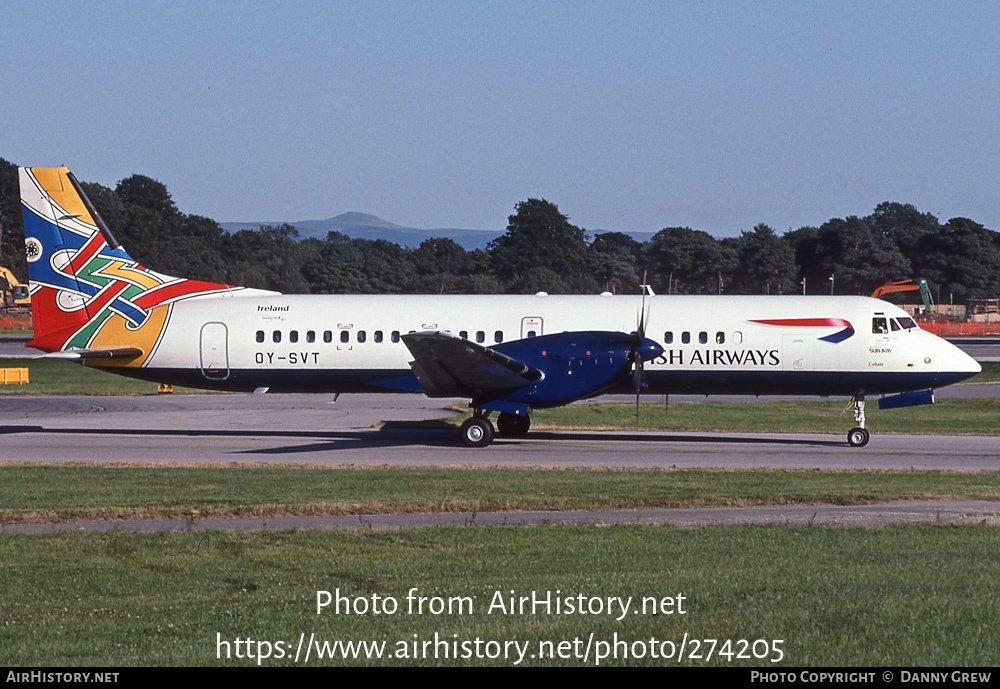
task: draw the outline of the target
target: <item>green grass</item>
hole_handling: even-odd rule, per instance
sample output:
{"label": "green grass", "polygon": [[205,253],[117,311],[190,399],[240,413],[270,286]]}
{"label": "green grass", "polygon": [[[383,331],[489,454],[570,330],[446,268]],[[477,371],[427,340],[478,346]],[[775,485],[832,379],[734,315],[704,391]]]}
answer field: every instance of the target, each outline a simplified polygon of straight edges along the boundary
{"label": "green grass", "polygon": [[[844,401],[746,402],[697,402],[641,403],[638,425],[636,420],[634,403],[599,403],[577,404],[550,410],[539,410],[533,414],[532,428],[637,429],[688,431],[843,433],[853,425],[853,411]],[[1000,399],[948,399],[926,406],[880,411],[874,400],[866,406],[867,427],[874,433],[965,435],[997,435],[1000,431]]]}
{"label": "green grass", "polygon": [[[1000,653],[995,627],[1000,553],[997,530],[987,527],[916,526],[868,529],[762,527],[680,530],[668,527],[547,527],[480,527],[420,529],[396,532],[106,533],[0,534],[0,665],[38,666],[245,665],[256,661],[216,658],[216,639],[297,642],[300,633],[326,641],[384,640],[393,651],[401,641],[452,640],[546,641],[626,640],[783,639],[784,661],[712,659],[708,664],[782,666],[992,666]],[[197,519],[209,516],[418,511],[617,508],[662,506],[856,502],[937,497],[1000,498],[1000,475],[995,473],[646,470],[364,469],[297,467],[159,467],[52,465],[0,466],[0,522],[157,516]],[[495,592],[519,595],[559,590],[561,595],[661,597],[685,594],[687,615],[632,615],[619,622],[606,616],[486,615]],[[800,413],[810,429],[831,422],[839,435],[851,421],[840,403],[669,406],[668,422],[704,407],[701,424],[739,423],[724,430],[783,430]],[[995,433],[996,400],[948,400],[932,407],[879,413],[869,404],[871,427],[878,432],[954,431],[956,420],[969,419],[960,432]],[[315,614],[316,590],[339,590],[349,596],[392,596],[403,605],[412,586],[423,596],[474,596],[473,615],[351,615]],[[149,392],[156,387],[62,362],[32,362],[32,392],[117,394]],[[398,659],[324,664],[418,665],[512,664],[508,661]],[[579,659],[529,660],[524,664],[583,664]],[[605,664],[665,664],[645,656]],[[289,665],[286,658],[263,664]]]}
{"label": "green grass", "polygon": [[957,497],[1000,501],[1000,473],[771,471],[612,469],[394,468],[332,468],[289,466],[175,467],[147,466],[40,465],[0,465],[0,523],[78,519],[115,519],[153,517],[265,516],[288,515],[612,509],[802,503],[851,504],[889,500]]}
{"label": "green grass", "polygon": [[[122,532],[0,536],[0,608],[3,612],[0,664],[11,666],[103,666],[118,669],[139,665],[253,665],[256,660],[235,658],[235,639],[286,643],[291,657],[301,633],[325,641],[384,641],[391,652],[439,637],[447,641],[520,641],[535,651],[541,642],[579,641],[581,652],[593,633],[592,666],[597,641],[661,642],[687,639],[782,640],[783,660],[682,660],[682,665],[762,666],[776,671],[789,666],[993,666],[1000,655],[1000,637],[995,632],[1000,560],[996,529],[980,526],[912,526],[877,529],[757,527],[681,530],[668,527],[471,527],[379,532],[306,532],[136,534]],[[549,592],[560,597],[683,597],[684,614],[629,614],[620,621],[606,614],[486,614],[496,595],[507,597]],[[345,597],[392,597],[399,607],[395,614],[337,614],[330,608],[316,614],[317,591],[338,591]],[[468,597],[472,614],[407,614],[406,595],[413,587],[421,597]],[[316,662],[312,664],[429,665],[512,664],[514,660],[408,659]],[[648,657],[603,661],[615,665],[677,665]],[[528,659],[524,665],[582,665],[582,659]],[[230,641],[230,658],[217,659],[217,638]],[[292,665],[289,658],[264,660],[263,665]]]}
{"label": "green grass", "polygon": [[[157,384],[124,377],[81,365],[70,361],[45,359],[0,359],[0,368],[13,367],[28,367],[30,383],[25,385],[0,385],[0,394],[27,395],[122,395],[153,394],[157,393]],[[174,392],[191,392],[194,390],[177,387]]]}
{"label": "green grass", "polygon": [[982,367],[982,371],[974,377],[961,385],[971,384],[992,383],[1000,382],[1000,362],[980,362]]}
{"label": "green grass", "polygon": [[[638,421],[634,402],[591,402],[574,404],[559,408],[534,411],[532,417],[532,429],[619,430],[645,431],[830,433],[843,436],[854,424],[852,406],[846,401],[791,401],[769,402],[762,400],[753,402],[669,402],[641,402]],[[879,411],[876,399],[866,405],[866,426],[873,434],[940,435],[1000,435],[1000,398],[947,399],[925,406]],[[470,415],[466,408],[455,406],[453,410],[466,412],[462,415],[442,419],[437,422],[458,426]],[[388,422],[394,425],[421,425],[421,422]]]}

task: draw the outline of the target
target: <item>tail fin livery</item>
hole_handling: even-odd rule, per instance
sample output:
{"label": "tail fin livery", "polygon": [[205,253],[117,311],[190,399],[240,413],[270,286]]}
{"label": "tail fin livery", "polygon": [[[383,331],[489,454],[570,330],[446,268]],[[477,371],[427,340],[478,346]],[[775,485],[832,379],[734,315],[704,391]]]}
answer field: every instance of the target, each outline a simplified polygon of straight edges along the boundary
{"label": "tail fin livery", "polygon": [[133,260],[117,242],[68,169],[61,168],[19,168],[19,175],[34,332],[34,339],[27,345],[48,352],[66,352],[78,358],[114,359],[116,365],[141,366],[154,351],[169,318],[171,304],[181,299],[238,289],[226,285],[171,277],[150,271]]}

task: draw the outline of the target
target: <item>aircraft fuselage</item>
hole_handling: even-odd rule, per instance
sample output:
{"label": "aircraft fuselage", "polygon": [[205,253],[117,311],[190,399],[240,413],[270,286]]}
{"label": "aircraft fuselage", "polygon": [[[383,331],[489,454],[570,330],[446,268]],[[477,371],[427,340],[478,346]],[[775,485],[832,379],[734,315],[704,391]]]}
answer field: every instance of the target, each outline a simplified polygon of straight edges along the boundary
{"label": "aircraft fuselage", "polygon": [[[590,330],[634,332],[642,302],[639,296],[358,296],[344,295],[276,296],[248,291],[232,296],[199,297],[176,303],[154,351],[141,368],[115,366],[116,372],[160,382],[242,392],[264,387],[273,392],[361,392],[422,391],[408,364],[413,358],[400,337],[409,332],[445,331],[502,351],[503,343],[554,333]],[[645,364],[644,393],[871,395],[939,387],[970,377],[980,366],[951,344],[914,326],[905,311],[885,302],[863,297],[648,296],[646,336],[663,346],[663,353]],[[628,376],[610,392],[630,392],[633,387]]]}

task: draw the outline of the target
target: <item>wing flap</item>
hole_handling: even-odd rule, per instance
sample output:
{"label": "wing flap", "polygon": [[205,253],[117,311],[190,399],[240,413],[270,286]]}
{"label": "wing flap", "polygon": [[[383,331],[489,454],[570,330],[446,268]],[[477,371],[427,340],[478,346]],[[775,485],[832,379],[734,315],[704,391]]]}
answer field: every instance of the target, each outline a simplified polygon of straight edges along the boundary
{"label": "wing flap", "polygon": [[415,359],[410,364],[427,397],[474,397],[486,393],[501,393],[520,389],[540,380],[545,376],[542,372],[496,351],[442,331],[428,331],[403,335],[402,340]]}

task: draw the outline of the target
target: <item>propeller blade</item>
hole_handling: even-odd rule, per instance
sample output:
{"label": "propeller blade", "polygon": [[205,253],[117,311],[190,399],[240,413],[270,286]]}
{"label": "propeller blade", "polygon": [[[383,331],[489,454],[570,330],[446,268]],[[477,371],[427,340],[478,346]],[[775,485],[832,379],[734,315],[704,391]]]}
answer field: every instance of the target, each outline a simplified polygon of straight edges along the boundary
{"label": "propeller blade", "polygon": [[635,368],[634,380],[635,382],[635,408],[636,420],[637,426],[639,421],[639,414],[640,396],[642,385],[641,380],[643,372],[643,362],[641,358],[638,358]]}
{"label": "propeller blade", "polygon": [[[632,352],[632,356],[634,368],[633,376],[636,399],[636,423],[639,423],[639,412],[640,396],[642,388],[642,378],[644,370],[644,361],[648,358],[652,358],[662,353],[662,348],[655,352],[659,346],[645,339],[645,333],[649,312],[648,296],[654,296],[652,288],[646,282],[646,273],[644,273],[643,282],[641,286],[642,294],[639,313],[637,319],[637,326],[635,342]],[[640,355],[640,347],[643,351]],[[651,351],[655,353],[650,356]]]}
{"label": "propeller blade", "polygon": [[648,319],[648,308],[647,296],[653,295],[653,291],[649,285],[645,284],[646,280],[646,275],[644,272],[643,281],[644,284],[640,285],[642,298],[640,304],[640,311],[637,317],[637,333],[640,340],[645,337],[645,333],[646,323]]}

